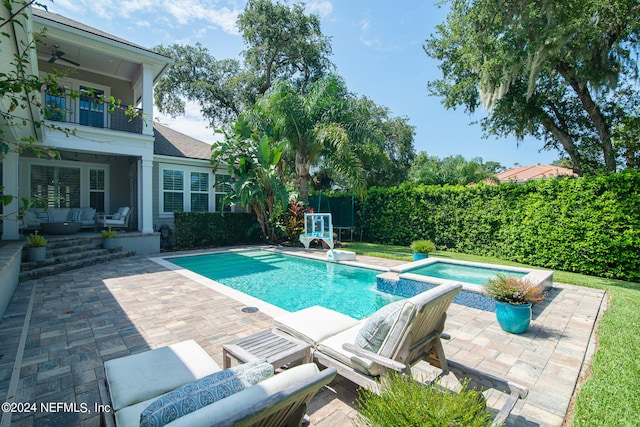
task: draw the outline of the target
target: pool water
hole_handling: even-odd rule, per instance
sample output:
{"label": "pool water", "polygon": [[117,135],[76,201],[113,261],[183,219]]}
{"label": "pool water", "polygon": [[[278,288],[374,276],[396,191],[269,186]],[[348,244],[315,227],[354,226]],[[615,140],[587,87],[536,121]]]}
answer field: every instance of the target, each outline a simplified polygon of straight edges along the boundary
{"label": "pool water", "polygon": [[488,279],[494,278],[498,272],[510,276],[518,278],[524,277],[527,273],[518,271],[485,267],[463,265],[461,264],[438,261],[424,266],[404,271],[409,273],[469,283],[477,285],[486,285]]}
{"label": "pool water", "polygon": [[376,289],[376,277],[380,271],[286,255],[260,250],[250,250],[172,258],[167,261],[276,306],[291,312],[312,306],[319,305],[348,315],[357,319],[362,319],[387,304],[403,298],[381,292]]}

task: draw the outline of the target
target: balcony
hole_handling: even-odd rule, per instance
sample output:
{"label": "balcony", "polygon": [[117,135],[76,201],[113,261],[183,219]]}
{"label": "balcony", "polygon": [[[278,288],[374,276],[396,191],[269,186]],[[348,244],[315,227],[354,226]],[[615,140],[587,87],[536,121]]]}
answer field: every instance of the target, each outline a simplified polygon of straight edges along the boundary
{"label": "balcony", "polygon": [[133,109],[138,113],[133,116],[127,114],[128,109],[116,105],[110,113],[106,104],[99,102],[97,98],[91,98],[81,95],[79,99],[73,99],[67,96],[61,96],[48,93],[44,95],[45,99],[45,111],[46,119],[53,121],[127,132],[141,134],[143,129],[143,113],[141,109]]}

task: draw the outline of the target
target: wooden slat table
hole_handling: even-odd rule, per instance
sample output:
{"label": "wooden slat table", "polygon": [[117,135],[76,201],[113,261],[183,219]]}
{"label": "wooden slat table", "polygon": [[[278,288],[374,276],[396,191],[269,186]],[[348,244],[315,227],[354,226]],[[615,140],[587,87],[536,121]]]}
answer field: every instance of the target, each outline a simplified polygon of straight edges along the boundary
{"label": "wooden slat table", "polygon": [[239,339],[224,345],[223,346],[223,364],[225,370],[231,366],[231,357],[242,363],[252,360],[266,358],[276,369],[292,362],[300,360],[304,363],[311,363],[311,356],[310,345],[287,335],[278,332],[274,330],[265,330],[250,336]]}

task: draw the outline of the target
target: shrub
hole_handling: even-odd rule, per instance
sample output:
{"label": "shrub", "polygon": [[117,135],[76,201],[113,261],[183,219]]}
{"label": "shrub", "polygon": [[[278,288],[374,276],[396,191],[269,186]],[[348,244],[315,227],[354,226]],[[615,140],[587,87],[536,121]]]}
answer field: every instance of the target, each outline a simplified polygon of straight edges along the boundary
{"label": "shrub", "polygon": [[538,302],[542,300],[546,297],[546,293],[541,285],[532,285],[528,280],[507,275],[502,273],[498,273],[495,278],[488,279],[485,289],[488,296],[502,302],[514,304],[525,304]]}
{"label": "shrub", "polygon": [[38,234],[38,230],[37,230],[32,234],[28,236],[27,237],[27,246],[30,247],[45,247],[47,243],[47,240],[42,236]]}
{"label": "shrub", "polygon": [[491,425],[493,416],[485,411],[486,405],[482,393],[473,389],[467,390],[464,383],[461,391],[454,393],[442,388],[437,379],[433,385],[426,385],[399,374],[391,372],[388,378],[388,383],[378,395],[367,389],[359,389],[357,402],[360,406],[357,424],[370,427],[405,426],[413,426],[436,427],[444,426],[477,427]]}
{"label": "shrub", "polygon": [[428,240],[416,240],[411,243],[410,247],[414,252],[427,254],[435,250],[435,245],[432,241]]}

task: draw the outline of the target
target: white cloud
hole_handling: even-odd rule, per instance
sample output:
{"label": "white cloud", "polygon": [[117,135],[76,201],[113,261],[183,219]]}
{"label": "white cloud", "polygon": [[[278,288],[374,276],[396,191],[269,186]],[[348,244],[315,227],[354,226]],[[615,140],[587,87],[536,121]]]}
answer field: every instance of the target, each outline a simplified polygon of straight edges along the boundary
{"label": "white cloud", "polygon": [[221,140],[221,135],[215,133],[214,129],[208,127],[208,121],[202,116],[199,105],[194,102],[185,102],[185,115],[175,117],[160,115],[154,105],[154,120],[158,121],[162,124],[172,129],[202,141],[209,144],[216,142]]}
{"label": "white cloud", "polygon": [[306,6],[306,10],[310,13],[314,13],[320,16],[320,18],[327,18],[333,11],[333,6],[330,1],[322,0],[311,0]]}

